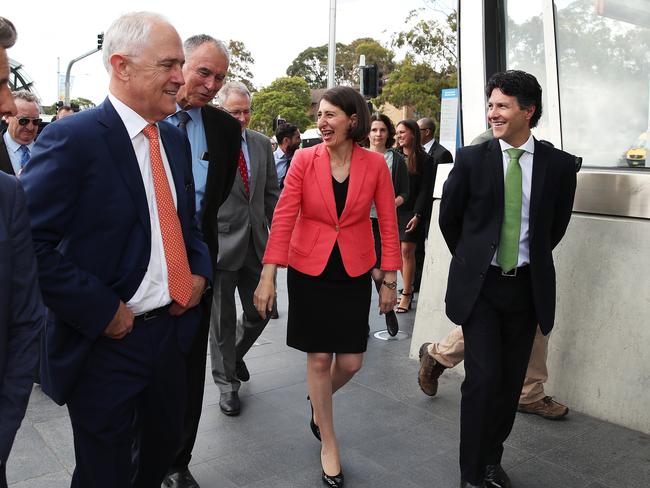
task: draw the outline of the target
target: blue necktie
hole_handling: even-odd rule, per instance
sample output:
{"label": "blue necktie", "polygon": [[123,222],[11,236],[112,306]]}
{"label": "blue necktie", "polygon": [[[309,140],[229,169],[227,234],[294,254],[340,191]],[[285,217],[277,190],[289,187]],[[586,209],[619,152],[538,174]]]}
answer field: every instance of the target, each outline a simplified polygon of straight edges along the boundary
{"label": "blue necktie", "polygon": [[21,145],[19,150],[21,153],[20,164],[21,170],[27,164],[30,159],[30,152],[29,148],[25,145]]}
{"label": "blue necktie", "polygon": [[179,121],[177,127],[180,128],[187,136],[187,123],[191,120],[192,120],[190,115],[186,112],[186,111],[182,110],[178,112],[177,112],[176,116]]}

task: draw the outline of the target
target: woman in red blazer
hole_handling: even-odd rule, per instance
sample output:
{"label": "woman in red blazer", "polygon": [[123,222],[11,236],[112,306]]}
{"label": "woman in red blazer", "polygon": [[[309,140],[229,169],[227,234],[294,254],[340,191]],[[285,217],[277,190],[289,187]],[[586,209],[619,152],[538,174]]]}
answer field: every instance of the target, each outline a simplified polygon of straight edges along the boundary
{"label": "woman in red blazer", "polygon": [[380,314],[390,311],[396,302],[396,273],[401,265],[394,194],[391,176],[383,157],[360,147],[358,143],[366,138],[369,131],[369,113],[363,96],[348,87],[335,87],[325,92],[319,106],[318,126],[323,138],[322,144],[298,151],[295,155],[285,180],[285,186],[276,208],[264,259],[264,266],[254,300],[257,310],[263,317],[272,309],[275,289],[274,283],[277,266],[288,267],[287,278],[289,301],[287,345],[307,352],[307,382],[313,410],[310,425],[315,436],[321,441],[322,480],[330,487],[342,487],[343,480],[338,446],[334,432],[332,414],[332,394],[347,383],[361,367],[369,333],[368,318],[372,288],[370,272],[376,261],[371,223],[369,217],[371,205],[374,200],[378,215],[382,245],[381,269],[385,271],[384,284],[380,290]]}

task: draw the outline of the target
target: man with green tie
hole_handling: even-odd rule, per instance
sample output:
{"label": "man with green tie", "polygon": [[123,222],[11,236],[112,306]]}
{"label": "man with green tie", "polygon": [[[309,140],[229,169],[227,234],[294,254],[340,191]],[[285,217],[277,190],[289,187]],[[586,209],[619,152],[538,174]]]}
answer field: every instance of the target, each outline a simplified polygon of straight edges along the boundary
{"label": "man with green tie", "polygon": [[501,465],[504,443],[512,428],[537,325],[547,335],[553,327],[555,312],[555,274],[552,251],[564,235],[571,215],[576,184],[574,156],[539,143],[531,134],[542,114],[542,90],[534,76],[521,71],[506,71],[492,76],[486,87],[488,102],[488,120],[493,130],[495,140],[459,149],[455,164],[444,186],[440,212],[440,228],[452,254],[446,298],[446,313],[453,322],[462,325],[465,342],[465,379],[462,386],[460,450],[461,487],[510,487],[511,483]]}

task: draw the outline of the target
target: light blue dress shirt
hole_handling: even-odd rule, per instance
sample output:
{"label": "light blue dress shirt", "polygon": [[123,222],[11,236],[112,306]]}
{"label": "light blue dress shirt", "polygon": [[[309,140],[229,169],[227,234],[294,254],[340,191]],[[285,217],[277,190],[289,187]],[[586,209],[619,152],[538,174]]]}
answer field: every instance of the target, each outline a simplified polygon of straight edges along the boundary
{"label": "light blue dress shirt", "polygon": [[[204,155],[207,155],[207,142],[200,107],[186,110],[191,119],[186,125],[187,135],[191,146],[192,162],[192,168],[194,180],[197,216],[200,224],[202,220],[204,210],[202,205],[206,186],[208,167],[209,161],[202,159]],[[167,121],[175,126],[179,123],[178,116],[175,114],[168,117]],[[177,112],[182,109],[177,105]]]}
{"label": "light blue dress shirt", "polygon": [[[14,173],[14,174],[18,175],[21,170],[21,166],[20,162],[23,154],[20,149],[22,145],[14,141],[7,131],[3,135],[3,137]],[[30,155],[33,150],[34,144],[34,140],[29,144],[25,146],[30,150]]]}
{"label": "light blue dress shirt", "polygon": [[289,160],[287,156],[279,146],[274,153],[274,157],[278,179],[279,182],[282,182],[286,175],[288,167],[288,162]]}

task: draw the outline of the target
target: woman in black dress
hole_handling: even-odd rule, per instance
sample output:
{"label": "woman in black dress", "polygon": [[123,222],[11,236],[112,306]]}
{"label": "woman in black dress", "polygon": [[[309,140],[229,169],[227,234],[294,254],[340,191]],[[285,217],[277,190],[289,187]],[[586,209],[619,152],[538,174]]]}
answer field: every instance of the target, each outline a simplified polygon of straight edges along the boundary
{"label": "woman in black dress", "polygon": [[263,262],[264,266],[254,299],[257,310],[263,318],[273,307],[276,266],[288,266],[287,280],[289,297],[287,344],[307,353],[307,380],[310,400],[313,407],[310,428],[321,444],[322,481],[330,487],[343,487],[343,479],[338,445],[333,428],[332,394],[346,384],[361,367],[369,333],[368,319],[372,289],[370,272],[376,261],[369,213],[373,200],[376,206],[382,242],[381,267],[385,274],[379,302],[381,314],[390,311],[396,302],[396,271],[401,266],[393,188],[390,173],[383,157],[360,147],[358,143],[366,138],[369,130],[369,112],[362,96],[350,87],[336,87],[325,92],[319,106],[318,125],[324,143],[296,152],[285,180],[285,187],[276,208]]}
{"label": "woman in black dress", "polygon": [[406,161],[409,177],[409,196],[406,202],[398,208],[398,220],[400,239],[401,244],[403,288],[399,303],[396,309],[396,313],[404,313],[411,309],[415,271],[415,254],[416,246],[420,233],[424,231],[424,226],[422,221],[428,202],[432,200],[435,164],[433,160],[423,149],[421,143],[419,126],[415,120],[408,119],[398,122],[396,131],[399,148]]}

